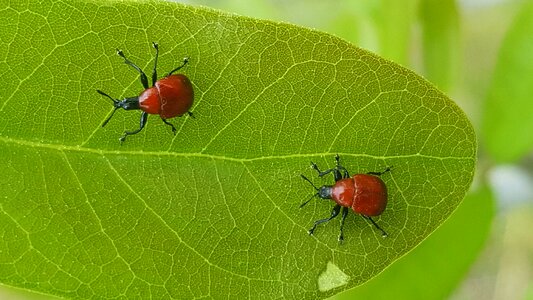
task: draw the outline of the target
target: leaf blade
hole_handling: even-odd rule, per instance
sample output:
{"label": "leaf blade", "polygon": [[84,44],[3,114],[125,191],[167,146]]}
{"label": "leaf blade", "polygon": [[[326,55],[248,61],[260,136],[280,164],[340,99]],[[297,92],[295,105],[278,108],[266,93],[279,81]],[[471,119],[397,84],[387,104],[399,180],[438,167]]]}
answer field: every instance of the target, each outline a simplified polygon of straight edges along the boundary
{"label": "leaf blade", "polygon": [[[530,133],[533,128],[533,122],[529,116],[533,113],[533,106],[530,101],[531,89],[533,82],[533,66],[531,56],[533,48],[532,30],[533,22],[533,4],[526,2],[520,10],[507,34],[500,50],[497,64],[493,78],[493,82],[487,96],[482,122],[484,142],[493,159],[499,162],[511,162],[518,159],[531,150],[533,144],[530,138]],[[509,138],[510,132],[514,138]]]}

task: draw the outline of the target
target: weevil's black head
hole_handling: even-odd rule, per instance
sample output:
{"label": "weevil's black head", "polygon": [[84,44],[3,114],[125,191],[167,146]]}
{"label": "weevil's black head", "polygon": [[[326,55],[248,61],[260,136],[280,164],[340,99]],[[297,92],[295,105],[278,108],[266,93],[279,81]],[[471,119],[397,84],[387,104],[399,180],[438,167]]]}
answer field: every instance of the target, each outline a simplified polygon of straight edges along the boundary
{"label": "weevil's black head", "polygon": [[313,195],[305,202],[300,205],[300,207],[302,207],[306,205],[312,199],[316,197],[318,197],[322,199],[331,199],[332,187],[332,186],[325,185],[319,188],[314,185],[308,178],[303,175],[301,175],[301,177],[313,186],[317,192]]}
{"label": "weevil's black head", "polygon": [[125,110],[133,110],[140,109],[139,102],[139,98],[137,97],[133,97],[129,98],[125,98],[124,100],[118,102],[114,102],[114,105],[116,109],[121,107]]}
{"label": "weevil's black head", "polygon": [[318,197],[322,198],[323,199],[331,199],[332,190],[332,186],[326,185],[323,186],[319,188],[317,193]]}
{"label": "weevil's black head", "polygon": [[120,101],[118,99],[114,99],[110,96],[104,92],[97,90],[98,93],[108,98],[113,101],[114,110],[113,111],[111,115],[103,122],[102,127],[104,127],[109,121],[112,117],[116,111],[117,109],[122,108],[125,110],[131,110],[140,109],[139,101],[138,97],[125,98],[124,100]]}

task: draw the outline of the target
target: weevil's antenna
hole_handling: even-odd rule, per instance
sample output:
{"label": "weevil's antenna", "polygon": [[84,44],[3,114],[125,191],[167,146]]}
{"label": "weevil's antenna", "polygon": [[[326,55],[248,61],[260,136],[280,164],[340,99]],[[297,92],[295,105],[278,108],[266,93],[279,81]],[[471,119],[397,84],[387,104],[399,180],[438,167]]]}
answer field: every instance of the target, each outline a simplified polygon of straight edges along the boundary
{"label": "weevil's antenna", "polygon": [[[306,201],[300,205],[300,208],[304,207],[307,204],[314,198],[319,196],[319,195],[318,191],[317,193],[313,195]],[[313,186],[317,191],[319,190],[308,178],[303,175],[301,175],[301,177]]]}
{"label": "weevil's antenna", "polygon": [[306,201],[299,206],[301,208],[305,206],[307,204],[314,198],[319,196],[319,194],[317,193],[313,195]]}
{"label": "weevil's antenna", "polygon": [[303,175],[301,175],[302,178],[312,185],[315,189],[316,190],[318,191],[320,189],[316,187],[308,178]]}
{"label": "weevil's antenna", "polygon": [[118,100],[114,99],[110,96],[102,91],[98,90],[97,91],[98,93],[112,100],[115,108],[110,116],[103,122],[102,127],[104,127],[109,121],[113,116],[117,109],[121,107]]}

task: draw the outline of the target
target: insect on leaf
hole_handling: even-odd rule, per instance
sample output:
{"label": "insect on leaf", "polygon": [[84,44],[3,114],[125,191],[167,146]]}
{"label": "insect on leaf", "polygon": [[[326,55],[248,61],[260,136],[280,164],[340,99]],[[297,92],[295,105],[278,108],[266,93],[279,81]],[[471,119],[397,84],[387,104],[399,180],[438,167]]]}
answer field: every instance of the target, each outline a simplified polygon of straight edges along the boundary
{"label": "insect on leaf", "polygon": [[[463,198],[473,178],[477,142],[471,124],[456,104],[424,79],[402,67],[330,35],[291,25],[246,18],[207,9],[162,2],[115,2],[66,0],[1,4],[0,16],[3,26],[0,51],[0,164],[4,167],[0,179],[0,283],[68,298],[169,298],[186,299],[206,297],[309,299],[324,298],[364,283],[420,243],[451,214]],[[315,191],[299,176],[305,174],[317,185],[332,184],[332,177],[318,178],[309,165],[312,160],[323,168],[332,168],[337,152],[350,173],[363,173],[395,167],[382,177],[389,190],[388,208],[375,221],[390,235],[385,239],[362,217],[350,213],[345,224],[345,243],[338,244],[338,219],[318,227],[313,238],[306,233],[314,220],[328,216],[333,203],[316,199],[300,210],[299,205]],[[149,74],[153,64],[152,40],[159,43],[158,74],[166,74],[189,56],[189,64],[179,71],[189,77],[195,91],[194,116],[169,119],[177,128],[176,136],[156,115],[150,115],[145,129],[122,144],[117,140],[124,130],[138,129],[140,111],[118,111],[104,129],[100,126],[113,110],[110,100],[96,93],[97,88],[118,98],[137,96],[143,90],[137,74],[116,55],[117,47]]]}

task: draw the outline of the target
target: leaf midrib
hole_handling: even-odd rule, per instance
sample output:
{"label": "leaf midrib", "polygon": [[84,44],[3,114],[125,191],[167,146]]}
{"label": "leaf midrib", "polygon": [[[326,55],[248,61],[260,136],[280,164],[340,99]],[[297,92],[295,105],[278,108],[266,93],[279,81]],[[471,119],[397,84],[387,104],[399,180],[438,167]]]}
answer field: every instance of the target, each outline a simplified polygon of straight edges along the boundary
{"label": "leaf midrib", "polygon": [[278,159],[308,158],[329,156],[337,154],[342,157],[367,158],[381,160],[394,159],[419,158],[423,158],[443,160],[465,160],[475,162],[475,157],[467,156],[435,156],[418,153],[401,155],[375,155],[360,153],[359,154],[338,152],[324,152],[304,153],[284,155],[262,156],[247,158],[241,158],[219,155],[192,152],[186,153],[180,152],[158,151],[128,150],[107,150],[91,148],[86,147],[35,142],[8,137],[4,137],[0,136],[0,142],[7,144],[13,144],[35,148],[50,149],[60,151],[67,151],[83,153],[89,153],[103,155],[125,155],[144,156],[167,157],[207,158],[225,161],[240,162],[248,162]]}

